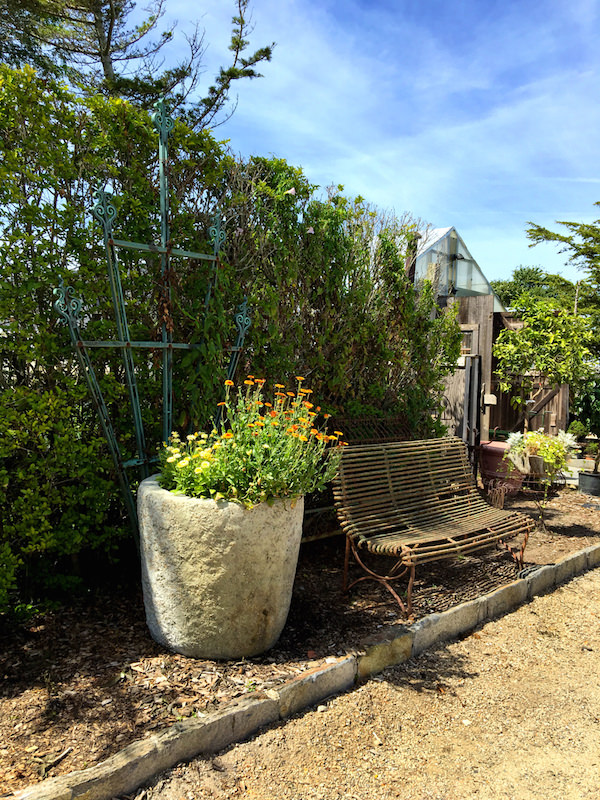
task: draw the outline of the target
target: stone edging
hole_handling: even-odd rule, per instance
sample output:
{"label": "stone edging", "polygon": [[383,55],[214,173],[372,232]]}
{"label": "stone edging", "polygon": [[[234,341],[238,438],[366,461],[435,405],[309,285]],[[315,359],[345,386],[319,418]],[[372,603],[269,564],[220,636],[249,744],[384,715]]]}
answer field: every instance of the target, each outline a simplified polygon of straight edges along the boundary
{"label": "stone edging", "polygon": [[307,708],[330,696],[349,690],[358,681],[363,681],[386,668],[403,662],[442,641],[458,637],[474,629],[484,622],[512,611],[523,603],[589,569],[600,566],[600,545],[595,545],[571,555],[553,565],[543,566],[527,575],[490,593],[440,613],[434,613],[411,625],[399,625],[382,637],[365,642],[362,652],[340,658],[327,658],[325,663],[278,687],[249,698],[240,699],[205,717],[184,720],[131,744],[103,762],[89,768],[46,780],[14,793],[17,800],[106,800],[129,793],[170,767],[204,753],[216,752],[251,735],[259,729]]}

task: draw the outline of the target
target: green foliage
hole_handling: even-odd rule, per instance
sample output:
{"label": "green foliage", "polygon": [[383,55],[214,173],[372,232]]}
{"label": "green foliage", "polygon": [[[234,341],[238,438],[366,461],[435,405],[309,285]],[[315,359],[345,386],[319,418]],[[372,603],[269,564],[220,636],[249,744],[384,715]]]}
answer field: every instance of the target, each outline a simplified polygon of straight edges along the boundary
{"label": "green foliage", "polygon": [[585,384],[575,398],[573,406],[573,412],[576,419],[581,421],[589,432],[600,437],[600,376],[597,372],[588,384]]}
{"label": "green foliage", "polygon": [[[77,100],[59,83],[39,78],[32,69],[12,70],[0,65],[0,207],[0,281],[0,399],[3,423],[0,471],[5,481],[0,499],[0,546],[11,551],[3,560],[2,597],[17,584],[34,596],[55,580],[55,570],[40,571],[42,554],[48,553],[47,565],[92,549],[111,553],[123,537],[123,510],[98,422],[80,378],[66,330],[53,310],[53,289],[62,277],[84,301],[83,324],[89,339],[116,339],[101,236],[89,215],[95,182],[108,179],[119,200],[117,228],[122,238],[145,242],[158,240],[156,173],[156,135],[149,115],[118,99],[99,97]],[[198,199],[180,188],[202,169],[207,186],[220,179],[222,149],[206,131],[194,132],[178,124],[173,133],[174,207],[181,207],[181,228],[174,231],[189,249],[208,251],[207,234],[211,208],[190,220],[189,209]],[[158,292],[160,265],[156,259],[141,259],[126,255],[122,260],[123,288],[132,337],[153,340],[159,327]],[[126,401],[123,366],[117,352],[94,354],[96,371],[125,459],[135,456],[130,410]],[[153,356],[135,358],[148,440],[155,443],[160,436],[161,388]],[[197,341],[208,322],[198,303],[183,332],[178,328],[175,335]],[[201,263],[180,277],[206,289],[210,268]],[[234,322],[228,308],[213,327],[225,339]],[[182,363],[178,360],[174,387],[180,392]]]}
{"label": "green foliage", "polygon": [[563,226],[564,232],[555,232],[530,222],[527,234],[533,246],[545,243],[556,243],[560,252],[565,254],[566,261],[580,268],[584,274],[585,278],[581,285],[578,306],[580,312],[589,318],[593,332],[591,347],[596,356],[600,356],[600,220],[596,220],[591,223],[582,223],[563,221],[556,223]]}
{"label": "green foliage", "polygon": [[536,456],[544,460],[545,480],[550,486],[560,471],[566,468],[570,456],[576,449],[576,442],[573,436],[562,431],[555,436],[546,433],[542,430],[537,431],[529,431],[523,434],[519,433],[512,433],[507,440],[508,446],[507,454],[509,458],[516,456]]}
{"label": "green foliage", "polygon": [[[41,555],[50,563],[64,556],[74,555],[85,549],[108,552],[115,548],[126,529],[122,523],[122,514],[103,440],[98,434],[89,437],[90,425],[84,416],[92,413],[82,389],[65,392],[59,389],[33,392],[26,387],[16,387],[0,393],[0,416],[3,422],[0,432],[0,483],[1,489],[0,544],[2,567],[0,574],[0,608],[6,605],[9,592],[15,588],[18,567],[24,569],[25,586],[34,592],[36,575],[40,578],[39,561]],[[53,570],[52,583],[57,586],[61,578],[59,570]]]}
{"label": "green foliage", "polygon": [[291,364],[310,380],[315,391],[329,410],[349,416],[356,407],[406,414],[416,435],[431,435],[442,392],[443,376],[450,371],[459,354],[460,332],[453,313],[438,313],[430,286],[426,284],[418,292],[406,276],[404,265],[407,248],[418,230],[414,222],[380,214],[360,198],[352,200],[341,195],[342,187],[330,190],[326,199],[318,198],[302,172],[279,159],[254,158],[246,163],[232,165],[228,178],[232,236],[226,251],[227,262],[236,266],[238,280],[256,311],[249,337],[247,368],[265,376],[270,383],[289,371]]}
{"label": "green foliage", "polygon": [[[576,396],[573,405],[573,413],[577,421],[585,427],[586,431],[600,438],[600,375],[596,372],[590,382],[582,387]],[[600,448],[596,447],[595,458],[594,471],[597,472],[600,465]]]}
{"label": "green foliage", "polygon": [[569,425],[567,432],[574,436],[576,440],[580,442],[584,440],[589,433],[589,429],[582,421],[578,420],[573,420]]}
{"label": "green foliage", "polygon": [[525,295],[532,299],[554,299],[560,307],[574,309],[577,290],[574,284],[561,276],[547,273],[539,267],[520,266],[514,269],[511,279],[491,281],[491,286],[502,302],[508,309],[519,305],[520,299]]}
{"label": "green foliage", "polygon": [[501,332],[494,346],[494,354],[497,360],[496,371],[499,377],[502,391],[513,391],[518,386],[518,393],[513,396],[514,403],[523,405],[532,389],[536,378],[543,374],[552,387],[567,383],[574,393],[589,380],[592,368],[589,344],[592,337],[589,320],[576,315],[548,300],[535,300],[523,294],[516,310],[524,325],[517,329],[506,329]]}
{"label": "green foliage", "polygon": [[[177,427],[182,437],[191,430],[211,430],[235,336],[234,311],[245,294],[249,299],[253,320],[241,366],[273,383],[281,374],[304,374],[326,410],[346,415],[361,407],[383,415],[405,413],[416,437],[435,434],[443,377],[456,363],[461,337],[454,315],[438,313],[429,285],[417,292],[405,276],[405,253],[417,230],[414,221],[383,216],[360,199],[344,198],[341,187],[321,198],[299,169],[279,159],[234,160],[206,130],[195,130],[179,120],[170,137],[171,239],[182,249],[211,253],[207,234],[217,208],[225,220],[229,238],[216,272],[210,262],[172,259],[171,306],[160,305],[160,260],[119,251],[124,300],[132,339],[156,340],[165,313],[176,342],[194,342],[196,350],[175,353],[173,378]],[[117,238],[148,243],[160,240],[156,134],[149,114],[122,100],[99,95],[77,98],[58,82],[38,75],[30,68],[14,71],[0,64],[0,281],[0,401],[6,428],[1,435],[0,549],[3,554],[0,601],[14,590],[32,601],[50,585],[64,560],[88,551],[112,553],[122,540],[124,513],[96,416],[87,397],[66,330],[52,309],[53,291],[61,277],[83,300],[82,327],[88,340],[116,340],[101,234],[89,214],[97,181],[110,185],[118,212],[114,230]],[[97,350],[93,362],[124,459],[137,457],[121,357],[116,350]],[[150,350],[133,354],[148,447],[153,455],[161,437],[162,395],[160,364]]]}
{"label": "green foliage", "polygon": [[[226,424],[221,432],[214,430],[209,437],[203,433],[190,434],[184,443],[176,433],[160,452],[161,486],[187,496],[239,502],[248,507],[282,497],[296,499],[309,493],[322,490],[335,475],[341,456],[340,431],[330,435],[318,427],[318,416],[310,399],[313,391],[302,387],[303,378],[299,378],[297,392],[286,392],[284,386],[276,384],[272,402],[267,401],[263,391],[265,380],[249,377],[234,398],[229,398],[231,380],[227,382],[225,399],[221,404]],[[328,446],[334,442],[338,443],[335,450]]]}
{"label": "green foliage", "polygon": [[[160,97],[170,96],[171,106],[181,107],[192,127],[201,128],[211,125],[227,105],[232,84],[239,79],[261,77],[255,68],[264,61],[270,61],[274,45],[259,48],[251,55],[246,53],[251,29],[248,8],[249,0],[234,0],[237,11],[232,18],[231,51],[230,65],[221,68],[206,97],[190,103],[189,98],[204,71],[204,36],[197,23],[186,35],[187,53],[179,62],[167,69],[162,68],[164,48],[173,40],[175,25],[157,34],[157,29],[164,14],[167,0],[151,0],[144,10],[147,16],[134,24],[130,18],[137,4],[127,0],[3,0],[4,12],[0,20],[0,42],[4,62],[13,66],[34,65],[53,77],[61,73],[81,92],[92,96],[99,92],[114,97],[123,97],[149,109]],[[176,55],[181,56],[181,46]]]}

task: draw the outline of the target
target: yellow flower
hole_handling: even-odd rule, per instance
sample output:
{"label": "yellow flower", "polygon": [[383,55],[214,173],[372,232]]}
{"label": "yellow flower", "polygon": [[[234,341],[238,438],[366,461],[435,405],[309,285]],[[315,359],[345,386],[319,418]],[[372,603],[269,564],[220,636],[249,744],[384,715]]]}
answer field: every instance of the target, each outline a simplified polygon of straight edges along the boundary
{"label": "yellow flower", "polygon": [[299,382],[303,382],[305,379],[304,377],[300,376],[296,376],[296,380]]}
{"label": "yellow flower", "polygon": [[234,436],[234,434],[230,431],[226,431],[222,436],[223,439],[232,439]]}
{"label": "yellow flower", "polygon": [[308,438],[304,435],[300,435],[299,438],[302,441],[308,441]]}
{"label": "yellow flower", "polygon": [[183,459],[177,463],[177,467],[178,469],[182,469],[186,467],[190,463],[190,459],[189,458],[185,458]]}
{"label": "yellow flower", "polygon": [[226,380],[225,382],[225,386],[234,386],[234,382],[230,380]]}
{"label": "yellow flower", "polygon": [[280,384],[275,384],[275,388],[280,389],[284,389],[285,387],[284,385]]}

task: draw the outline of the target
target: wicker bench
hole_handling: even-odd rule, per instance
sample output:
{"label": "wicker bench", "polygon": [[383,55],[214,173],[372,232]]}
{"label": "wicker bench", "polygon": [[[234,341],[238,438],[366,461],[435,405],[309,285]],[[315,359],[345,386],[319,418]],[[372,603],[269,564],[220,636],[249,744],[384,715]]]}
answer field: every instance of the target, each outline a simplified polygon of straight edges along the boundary
{"label": "wicker bench", "polygon": [[[503,546],[510,552],[519,567],[523,565],[523,554],[528,537],[534,526],[533,520],[521,514],[492,507],[483,499],[476,486],[463,442],[455,437],[438,439],[352,446],[345,449],[334,487],[334,496],[339,520],[346,535],[344,589],[348,590],[362,580],[374,579],[380,581],[393,595],[408,617],[412,612],[412,594],[416,565],[459,556],[496,544]],[[385,576],[366,566],[361,551],[393,557],[395,561]],[[348,572],[350,552],[366,574],[348,585]],[[390,583],[408,574],[407,601],[405,605]],[[506,541],[520,534],[524,537],[520,550],[513,549]]]}

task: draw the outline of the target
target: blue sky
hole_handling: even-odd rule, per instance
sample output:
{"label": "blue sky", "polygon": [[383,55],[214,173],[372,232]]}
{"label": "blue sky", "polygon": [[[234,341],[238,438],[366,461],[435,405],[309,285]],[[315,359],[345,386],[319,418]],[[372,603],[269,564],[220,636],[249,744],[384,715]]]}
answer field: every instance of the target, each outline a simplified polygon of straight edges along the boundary
{"label": "blue sky", "polygon": [[[263,65],[261,80],[239,82],[237,111],[215,134],[228,140],[235,153],[279,156],[302,168],[310,181],[323,186],[342,183],[348,195],[361,195],[382,209],[410,213],[437,227],[455,226],[489,280],[508,277],[516,265],[537,265],[573,280],[581,277],[550,244],[529,249],[525,231],[528,220],[556,229],[555,220],[592,221],[600,216],[594,202],[600,200],[600,0],[313,0],[250,0],[254,28],[250,47],[276,42],[272,63]],[[234,0],[203,0],[197,8],[184,0],[167,0],[169,18],[177,18],[182,31],[195,19],[206,32],[206,88],[220,65],[226,63]]]}

